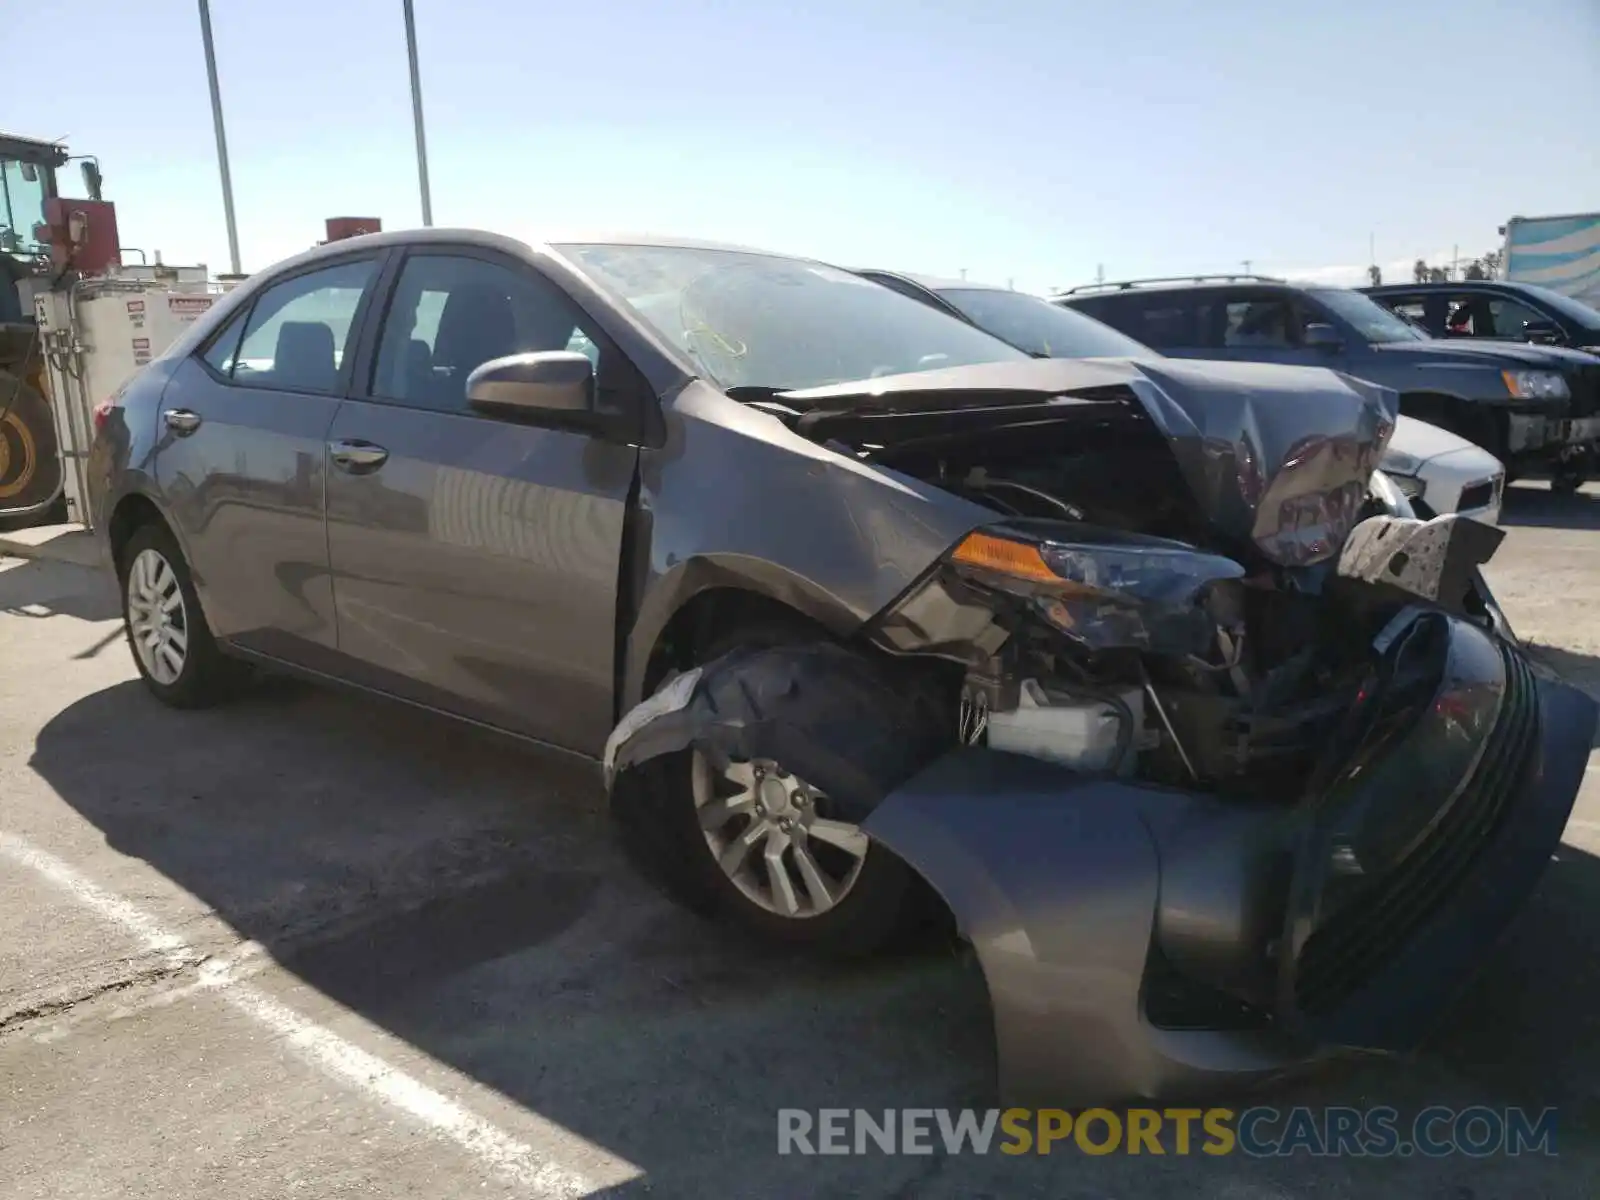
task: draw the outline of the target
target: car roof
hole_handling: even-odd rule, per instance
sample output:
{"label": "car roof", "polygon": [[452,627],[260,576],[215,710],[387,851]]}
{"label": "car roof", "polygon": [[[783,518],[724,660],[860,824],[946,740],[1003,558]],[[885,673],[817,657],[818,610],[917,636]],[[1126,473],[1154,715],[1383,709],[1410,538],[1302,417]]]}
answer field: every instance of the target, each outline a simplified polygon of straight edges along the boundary
{"label": "car roof", "polygon": [[1061,293],[1050,298],[1056,302],[1071,302],[1104,298],[1203,292],[1225,292],[1242,290],[1295,292],[1316,289],[1322,285],[1281,280],[1241,280],[1232,281],[1174,282],[1145,285],[1139,284],[1125,287],[1111,284],[1089,290]]}
{"label": "car roof", "polygon": [[1011,290],[998,285],[963,279],[952,279],[903,271],[875,268],[856,268],[857,273],[889,276],[905,281],[929,291],[937,293],[953,290],[963,290],[1004,291]]}
{"label": "car roof", "polygon": [[471,245],[514,252],[532,251],[559,254],[561,247],[575,245],[640,246],[708,250],[760,255],[809,262],[818,261],[804,256],[734,244],[654,234],[580,231],[541,238],[516,238],[486,230],[462,227],[391,230],[327,242],[265,268],[277,273],[284,268],[300,266],[370,248],[381,249],[399,246],[447,243]]}
{"label": "car roof", "polygon": [[1459,281],[1403,283],[1372,285],[1363,287],[1359,290],[1370,293],[1422,292],[1430,291],[1457,291],[1463,288],[1476,288],[1512,292],[1521,290],[1521,285],[1514,281],[1492,280],[1463,280]]}

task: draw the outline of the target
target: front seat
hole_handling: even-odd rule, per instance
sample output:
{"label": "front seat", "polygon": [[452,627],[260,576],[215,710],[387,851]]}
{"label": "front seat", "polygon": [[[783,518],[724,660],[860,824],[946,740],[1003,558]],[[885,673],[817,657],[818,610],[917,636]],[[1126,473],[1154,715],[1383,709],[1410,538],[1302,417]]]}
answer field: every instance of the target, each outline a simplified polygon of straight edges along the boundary
{"label": "front seat", "polygon": [[447,395],[441,398],[454,407],[464,407],[466,380],[473,370],[487,361],[516,353],[519,349],[516,325],[510,301],[502,291],[483,285],[473,285],[451,292],[441,312],[433,349],[433,367],[444,370]]}
{"label": "front seat", "polygon": [[331,393],[336,390],[338,375],[333,330],[320,322],[284,322],[280,328],[275,349],[271,377],[272,385],[287,389]]}

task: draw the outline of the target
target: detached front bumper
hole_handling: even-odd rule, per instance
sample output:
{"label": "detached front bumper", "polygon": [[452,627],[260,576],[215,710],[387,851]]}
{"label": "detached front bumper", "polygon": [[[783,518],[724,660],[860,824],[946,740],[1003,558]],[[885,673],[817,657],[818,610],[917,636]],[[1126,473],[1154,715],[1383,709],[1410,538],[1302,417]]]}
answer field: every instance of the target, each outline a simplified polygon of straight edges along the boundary
{"label": "detached front bumper", "polygon": [[[1343,1046],[1399,1050],[1417,1043],[1527,900],[1561,838],[1588,760],[1597,707],[1587,696],[1550,678],[1536,678],[1520,656],[1465,622],[1450,621],[1448,662],[1436,696],[1368,777],[1378,781],[1275,809],[1249,808],[1205,795],[1084,777],[1051,763],[977,748],[957,750],[934,762],[881,802],[863,827],[920,872],[948,903],[984,969],[993,1008],[1002,1098],[1006,1104],[1068,1107],[1212,1091],[1301,1069]],[[1422,830],[1401,855],[1364,868],[1356,851],[1369,828],[1388,850],[1396,820]],[[1396,789],[1384,764],[1433,772],[1433,788]]]}

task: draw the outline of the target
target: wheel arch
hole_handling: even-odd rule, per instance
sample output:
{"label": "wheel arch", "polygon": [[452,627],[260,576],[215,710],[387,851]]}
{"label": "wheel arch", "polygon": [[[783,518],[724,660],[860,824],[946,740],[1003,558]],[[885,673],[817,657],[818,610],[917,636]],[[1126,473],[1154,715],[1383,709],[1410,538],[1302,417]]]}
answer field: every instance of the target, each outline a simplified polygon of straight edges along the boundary
{"label": "wheel arch", "polygon": [[617,708],[618,718],[647,696],[669,668],[693,665],[685,657],[713,631],[759,621],[794,621],[813,627],[822,635],[844,640],[860,629],[866,618],[808,579],[777,564],[736,555],[709,555],[688,559],[657,580],[644,596],[626,642],[626,661]]}
{"label": "wheel arch", "polygon": [[1405,415],[1438,426],[1465,438],[1503,461],[1508,443],[1509,427],[1505,413],[1494,406],[1475,401],[1458,394],[1431,388],[1419,388],[1403,391],[1400,395],[1400,411]]}
{"label": "wheel arch", "polygon": [[172,527],[153,500],[143,492],[135,491],[126,494],[117,501],[107,520],[107,545],[111,563],[120,578],[124,566],[123,555],[128,542],[139,528],[154,523],[163,525],[172,533]]}
{"label": "wheel arch", "polygon": [[211,601],[207,580],[197,568],[184,532],[168,517],[154,497],[140,487],[125,491],[112,505],[106,523],[106,555],[120,582],[124,566],[122,555],[128,541],[138,529],[152,523],[160,525],[171,535],[183,557],[204,616],[211,620]]}

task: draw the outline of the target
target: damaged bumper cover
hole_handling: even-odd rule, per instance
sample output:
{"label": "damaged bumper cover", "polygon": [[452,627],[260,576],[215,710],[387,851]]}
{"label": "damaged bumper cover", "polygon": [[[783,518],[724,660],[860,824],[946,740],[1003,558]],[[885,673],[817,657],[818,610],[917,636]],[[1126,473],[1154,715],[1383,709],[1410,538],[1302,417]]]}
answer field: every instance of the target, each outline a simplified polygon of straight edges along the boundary
{"label": "damaged bumper cover", "polygon": [[[1434,613],[1422,617],[1442,667],[1432,693],[1406,701],[1407,733],[1364,758],[1358,753],[1314,795],[1282,806],[1237,803],[1215,795],[1084,776],[1056,764],[973,746],[929,755],[926,742],[901,743],[862,713],[887,703],[898,721],[911,703],[867,677],[809,693],[803,682],[845,668],[854,655],[834,647],[759,651],[711,665],[638,720],[625,721],[607,748],[608,775],[690,744],[728,758],[804,753],[839,769],[831,783],[868,835],[915,868],[945,901],[980,962],[990,992],[1004,1104],[1075,1106],[1207,1092],[1292,1073],[1346,1046],[1397,1051],[1415,1044],[1527,900],[1559,842],[1587,764],[1597,707],[1586,695],[1532,670],[1519,653],[1468,622]],[[859,743],[870,736],[879,747],[864,775]],[[1417,641],[1397,636],[1389,653],[1416,653]]]}
{"label": "damaged bumper cover", "polygon": [[[969,747],[940,759],[885,799],[865,824],[866,831],[915,867],[949,904],[984,968],[993,1010],[1003,1102],[1020,1105],[1076,1105],[1196,1093],[1289,1073],[1345,1047],[1400,1051],[1416,1044],[1529,897],[1562,836],[1587,764],[1597,708],[1581,691],[1534,675],[1520,657],[1464,621],[1449,621],[1448,671],[1408,735],[1385,758],[1400,770],[1441,775],[1434,748],[1482,730],[1462,773],[1438,787],[1395,791],[1395,772],[1290,810],[1245,809],[1210,796],[1081,777],[1052,764]],[[1417,835],[1382,861],[1363,862],[1362,831],[1392,834],[1398,813]]]}

